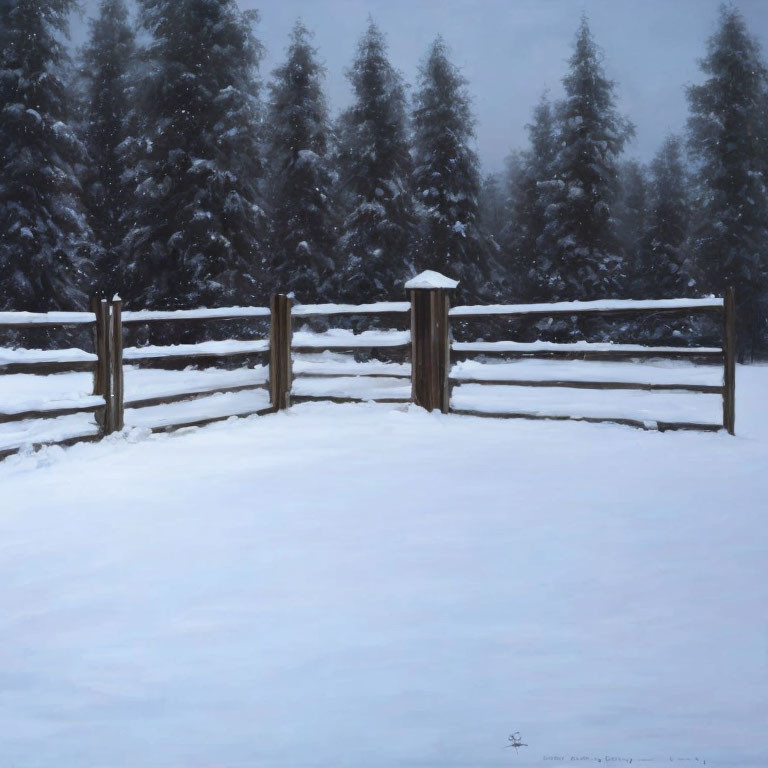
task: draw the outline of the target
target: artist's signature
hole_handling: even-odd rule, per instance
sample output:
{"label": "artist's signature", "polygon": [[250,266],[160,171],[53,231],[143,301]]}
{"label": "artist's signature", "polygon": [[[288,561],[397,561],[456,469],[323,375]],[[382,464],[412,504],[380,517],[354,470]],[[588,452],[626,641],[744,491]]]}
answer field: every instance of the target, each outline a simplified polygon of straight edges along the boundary
{"label": "artist's signature", "polygon": [[516,750],[522,747],[526,747],[529,745],[522,742],[521,734],[517,732],[508,736],[508,741],[509,743],[505,746],[508,748],[510,747]]}
{"label": "artist's signature", "polygon": [[696,762],[703,766],[707,764],[705,759],[696,757],[642,758],[637,758],[613,756],[585,756],[573,755],[569,756],[561,755],[554,756],[550,755],[546,755],[541,758],[545,761],[558,762],[586,762],[609,763],[624,763],[628,764],[643,763],[665,763]]}
{"label": "artist's signature", "polygon": [[[640,758],[613,756],[609,755],[599,756],[571,755],[544,755],[542,760],[553,762],[586,762],[609,763],[624,763],[630,765],[634,763],[653,763],[657,762],[672,763],[698,763],[703,766],[707,764],[705,759],[697,757],[678,757],[658,758]],[[506,748],[514,748],[516,752],[520,748],[529,746],[523,739],[519,731],[509,735]]]}

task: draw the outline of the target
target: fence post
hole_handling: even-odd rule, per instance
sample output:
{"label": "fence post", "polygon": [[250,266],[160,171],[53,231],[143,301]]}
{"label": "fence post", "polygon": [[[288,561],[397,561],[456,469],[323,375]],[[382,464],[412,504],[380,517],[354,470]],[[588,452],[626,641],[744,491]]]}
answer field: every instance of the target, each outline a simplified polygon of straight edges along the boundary
{"label": "fence post", "polygon": [[292,382],[292,367],[291,354],[292,332],[291,307],[292,301],[287,295],[279,294],[271,297],[270,357],[269,368],[271,405],[276,410],[283,410],[290,407],[290,398]]}
{"label": "fence post", "polygon": [[104,371],[102,363],[101,351],[103,342],[102,327],[100,320],[100,314],[101,300],[103,297],[103,292],[99,291],[92,295],[90,302],[90,308],[96,318],[94,333],[94,350],[98,358],[97,363],[94,368],[94,376],[93,395],[98,396],[103,394],[103,377]]}
{"label": "fence post", "polygon": [[723,353],[724,363],[723,414],[723,426],[731,435],[735,435],[735,366],[736,344],[736,315],[735,292],[733,287],[729,287],[726,292],[724,306]]}
{"label": "fence post", "polygon": [[112,379],[112,427],[114,431],[121,431],[124,427],[124,385],[123,360],[122,300],[116,294],[111,305],[111,357]]}
{"label": "fence post", "polygon": [[102,437],[110,434],[114,431],[113,424],[112,397],[112,365],[110,308],[109,303],[105,298],[100,298],[96,306],[97,338],[97,372],[95,378],[100,384],[100,395],[105,399],[105,405],[100,417],[97,416]]}
{"label": "fence post", "polygon": [[449,375],[450,371],[450,326],[449,321],[450,293],[459,283],[433,271],[426,271],[405,284],[410,296],[411,304],[412,368],[412,396],[414,403],[429,411],[438,410],[448,413],[450,405]]}

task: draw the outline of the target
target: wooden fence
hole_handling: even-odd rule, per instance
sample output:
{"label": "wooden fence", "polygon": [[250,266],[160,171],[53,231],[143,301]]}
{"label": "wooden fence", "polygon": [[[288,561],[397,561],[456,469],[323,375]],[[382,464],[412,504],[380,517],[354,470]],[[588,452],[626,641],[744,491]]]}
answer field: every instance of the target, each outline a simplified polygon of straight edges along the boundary
{"label": "wooden fence", "polygon": [[635,359],[676,359],[723,365],[723,384],[718,386],[686,383],[659,383],[615,381],[543,380],[492,379],[448,375],[447,396],[441,401],[444,412],[501,418],[534,418],[568,420],[574,418],[584,421],[608,421],[643,428],[647,422],[637,419],[552,416],[513,412],[495,412],[453,409],[450,404],[450,392],[454,384],[501,385],[535,387],[556,387],[607,390],[631,390],[685,392],[721,395],[723,404],[722,425],[684,422],[656,422],[656,428],[663,430],[685,429],[709,431],[724,429],[733,436],[735,429],[735,298],[733,289],[729,289],[724,298],[682,300],[566,302],[551,304],[478,306],[459,306],[447,312],[449,319],[472,320],[487,320],[493,317],[517,318],[537,316],[544,317],[569,316],[626,316],[670,314],[691,316],[720,314],[722,325],[722,345],[718,347],[646,346],[581,342],[560,344],[543,342],[529,344],[516,342],[453,342],[450,350],[464,357],[481,356],[500,356],[512,358],[616,361]]}
{"label": "wooden fence", "polygon": [[[0,374],[25,373],[93,372],[93,396],[63,405],[54,401],[35,409],[0,408],[0,423],[56,418],[79,413],[94,413],[96,424],[83,434],[55,440],[60,444],[97,440],[124,428],[126,408],[140,409],[192,400],[216,394],[259,389],[269,390],[269,407],[154,427],[156,431],[203,425],[232,417],[271,413],[291,407],[292,403],[320,400],[349,403],[373,398],[295,393],[294,380],[346,376],[411,380],[411,397],[379,397],[378,402],[412,402],[429,410],[502,418],[536,418],[610,421],[645,428],[646,420],[535,414],[516,410],[492,411],[455,408],[451,405],[453,387],[466,384],[527,387],[686,392],[721,395],[723,404],[722,425],[676,421],[655,423],[658,429],[726,430],[735,433],[735,307],[733,290],[729,290],[724,299],[574,302],[520,305],[466,306],[450,307],[451,288],[411,288],[409,302],[383,302],[365,305],[296,305],[286,295],[273,296],[270,307],[227,308],[180,311],[123,311],[120,299],[94,299],[90,312],[36,314],[20,312],[0,312],[0,329],[81,327],[93,331],[93,352],[74,350],[24,355],[0,362]],[[453,342],[452,322],[485,321],[495,318],[606,316],[622,314],[721,315],[723,338],[721,347],[658,347],[629,344],[567,343],[495,341]],[[478,357],[511,359],[618,360],[664,358],[723,364],[723,385],[556,379],[537,380],[452,373],[452,360]],[[225,359],[268,356],[269,376],[264,382],[224,386],[216,383],[155,397],[126,396],[123,371],[125,363],[147,366],[170,361],[189,366]],[[161,323],[208,323],[258,320],[270,321],[269,338],[154,347],[124,348],[124,328]],[[410,357],[411,371],[293,371],[293,356],[326,350],[350,353],[399,350]],[[410,331],[393,334],[384,333],[293,335],[293,321],[342,316],[410,318]],[[0,459],[19,450],[21,445],[0,449]]]}

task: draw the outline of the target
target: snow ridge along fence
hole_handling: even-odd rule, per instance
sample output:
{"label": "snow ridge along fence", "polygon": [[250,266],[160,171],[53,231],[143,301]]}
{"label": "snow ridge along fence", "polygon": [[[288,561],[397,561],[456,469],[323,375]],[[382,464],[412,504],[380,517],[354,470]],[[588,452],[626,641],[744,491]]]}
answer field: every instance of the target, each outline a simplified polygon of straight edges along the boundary
{"label": "snow ridge along fence", "polygon": [[[28,445],[64,444],[96,440],[124,428],[126,407],[134,413],[216,395],[264,389],[269,391],[268,406],[201,418],[181,417],[148,424],[155,432],[202,425],[238,416],[272,413],[306,401],[413,403],[431,411],[500,418],[561,419],[616,422],[643,428],[735,431],[735,303],[732,289],[724,298],[650,301],[609,301],[450,307],[450,295],[456,283],[431,272],[427,281],[417,278],[406,285],[411,301],[353,305],[295,305],[287,295],[272,296],[270,307],[256,307],[170,311],[123,311],[121,299],[94,298],[90,312],[0,313],[0,329],[85,327],[93,330],[93,352],[79,349],[55,350],[0,350],[0,374],[52,374],[74,372],[93,372],[93,394],[76,399],[44,401],[31,407],[0,404],[0,424],[33,420],[54,420],[75,414],[94,414],[94,423],[56,432],[54,437],[0,447],[0,459]],[[672,313],[686,315],[721,313],[724,339],[721,347],[657,347],[632,344],[492,341],[454,342],[451,322],[495,318],[541,317]],[[453,388],[466,385],[505,387],[665,391],[709,394],[722,396],[723,425],[683,421],[653,421],[629,418],[550,415],[515,406],[499,410],[468,407],[453,403]],[[623,373],[613,380],[571,375],[537,379],[529,374],[521,378],[513,366],[482,364],[452,368],[452,356],[468,359],[603,361],[624,361],[640,359],[679,359],[723,365],[723,384],[689,382],[634,380]],[[169,361],[192,367],[204,362],[268,355],[269,375],[264,381],[206,382],[150,397],[125,393],[124,364],[148,366]],[[123,347],[124,327],[162,323],[192,323],[258,319],[270,319],[269,339],[212,341],[164,346]],[[394,316],[410,322],[410,331],[365,331],[358,333],[336,327],[319,334],[304,329],[294,333],[293,321],[337,317]],[[371,394],[370,390],[354,390],[338,394],[305,384],[324,379],[356,381],[368,379],[408,380],[411,392]],[[354,362],[337,353],[370,355],[374,350],[399,351],[410,357],[410,363]]]}

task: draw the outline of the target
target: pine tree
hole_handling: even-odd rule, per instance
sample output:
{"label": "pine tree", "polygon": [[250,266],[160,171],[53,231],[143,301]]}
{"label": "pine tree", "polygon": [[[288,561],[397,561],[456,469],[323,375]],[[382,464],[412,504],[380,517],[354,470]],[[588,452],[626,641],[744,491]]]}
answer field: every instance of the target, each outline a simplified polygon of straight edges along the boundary
{"label": "pine tree", "polygon": [[768,194],[765,178],[768,131],[765,120],[766,71],[757,42],[750,36],[740,13],[731,6],[722,6],[718,30],[708,41],[707,54],[700,65],[707,78],[704,83],[689,88],[688,97],[691,114],[688,122],[690,152],[697,165],[697,191],[695,207],[699,212],[694,238],[698,261],[706,279],[705,289],[721,293],[728,286],[734,286],[737,294],[739,347],[741,356],[754,354],[761,336],[766,344],[765,312],[768,287]]}
{"label": "pine tree", "polygon": [[494,279],[501,279],[494,265],[489,240],[480,227],[478,211],[479,177],[477,157],[471,146],[474,135],[474,124],[465,79],[448,57],[447,47],[439,36],[431,47],[420,71],[420,88],[415,99],[414,122],[414,142],[415,164],[413,183],[415,194],[421,210],[422,231],[418,257],[420,269],[434,269],[460,281],[458,300],[474,301],[497,293]]}
{"label": "pine tree", "polygon": [[553,165],[556,153],[556,124],[551,104],[544,94],[533,112],[533,120],[527,127],[530,143],[529,150],[511,159],[508,168],[508,185],[510,190],[507,207],[507,223],[502,239],[503,246],[509,270],[513,275],[512,283],[517,286],[518,301],[545,299],[549,298],[548,294],[540,292],[538,275],[549,271],[552,266],[552,256],[546,249],[547,244],[543,238],[547,221],[546,208],[549,203],[549,196],[545,184],[551,180],[554,172]]}
{"label": "pine tree", "polygon": [[501,175],[497,173],[490,173],[485,176],[480,187],[479,202],[480,221],[484,229],[496,242],[500,243],[506,224],[506,201],[505,184]]}
{"label": "pine tree", "polygon": [[622,256],[622,264],[619,279],[619,291],[630,298],[643,299],[656,292],[656,287],[646,269],[644,261],[647,231],[648,203],[648,184],[645,167],[635,159],[621,164],[619,172],[619,190],[616,211],[617,232]]}
{"label": "pine tree", "polygon": [[85,157],[84,149],[72,127],[66,87],[62,79],[62,68],[68,59],[60,37],[68,32],[68,16],[76,5],[75,0],[6,0],[0,4],[0,233],[0,309],[33,310],[76,309],[85,307],[93,247],[93,237],[82,202],[82,190],[78,180]]}
{"label": "pine tree", "polygon": [[415,221],[409,183],[411,164],[407,126],[406,99],[402,78],[388,60],[386,42],[378,27],[371,20],[359,44],[356,58],[348,74],[355,98],[353,105],[342,115],[339,122],[338,181],[340,203],[344,211],[343,234],[339,241],[339,257],[342,265],[338,291],[353,301],[370,301],[395,297],[402,293],[404,281],[413,273],[412,256]]}
{"label": "pine tree", "polygon": [[537,270],[537,278],[541,288],[552,299],[596,299],[617,294],[621,266],[620,247],[616,232],[614,212],[617,191],[618,159],[633,129],[616,111],[614,100],[614,83],[606,78],[599,53],[591,34],[587,20],[583,17],[577,36],[568,74],[564,78],[565,99],[558,106],[558,151],[553,164],[553,180],[547,186],[551,201],[547,208],[546,247],[553,262]]}
{"label": "pine tree", "polygon": [[139,0],[139,20],[151,39],[146,55],[149,63],[138,102],[138,133],[124,143],[131,165],[123,180],[136,192],[124,218],[131,225],[122,245],[129,299],[141,307],[183,307],[264,301],[267,293],[255,277],[261,273],[266,227],[258,185],[262,172],[258,132],[260,112],[255,74],[262,52],[253,32],[256,12],[239,12],[236,0]]}
{"label": "pine tree", "polygon": [[696,290],[696,282],[691,262],[687,254],[687,241],[690,224],[690,208],[688,182],[681,141],[677,136],[667,138],[651,163],[648,196],[648,222],[645,243],[646,256],[645,267],[657,297],[683,297],[693,295]]}
{"label": "pine tree", "polygon": [[301,23],[297,23],[293,30],[286,63],[274,71],[274,81],[270,86],[271,96],[268,121],[269,195],[272,223],[272,250],[270,276],[275,289],[282,292],[293,291],[303,302],[335,301],[332,281],[335,276],[333,254],[336,238],[336,225],[332,204],[331,176],[327,159],[330,132],[325,99],[322,90],[323,69],[316,59],[316,52],[309,42],[309,33]]}
{"label": "pine tree", "polygon": [[124,0],[101,0],[98,16],[90,21],[90,40],[81,52],[81,76],[85,83],[84,127],[84,142],[88,150],[91,174],[86,189],[86,202],[90,211],[96,236],[104,250],[105,257],[99,265],[99,282],[110,292],[120,289],[117,247],[122,239],[121,220],[128,202],[128,192],[122,180],[126,168],[119,147],[127,136],[127,124],[130,110],[136,51],[135,37]]}

